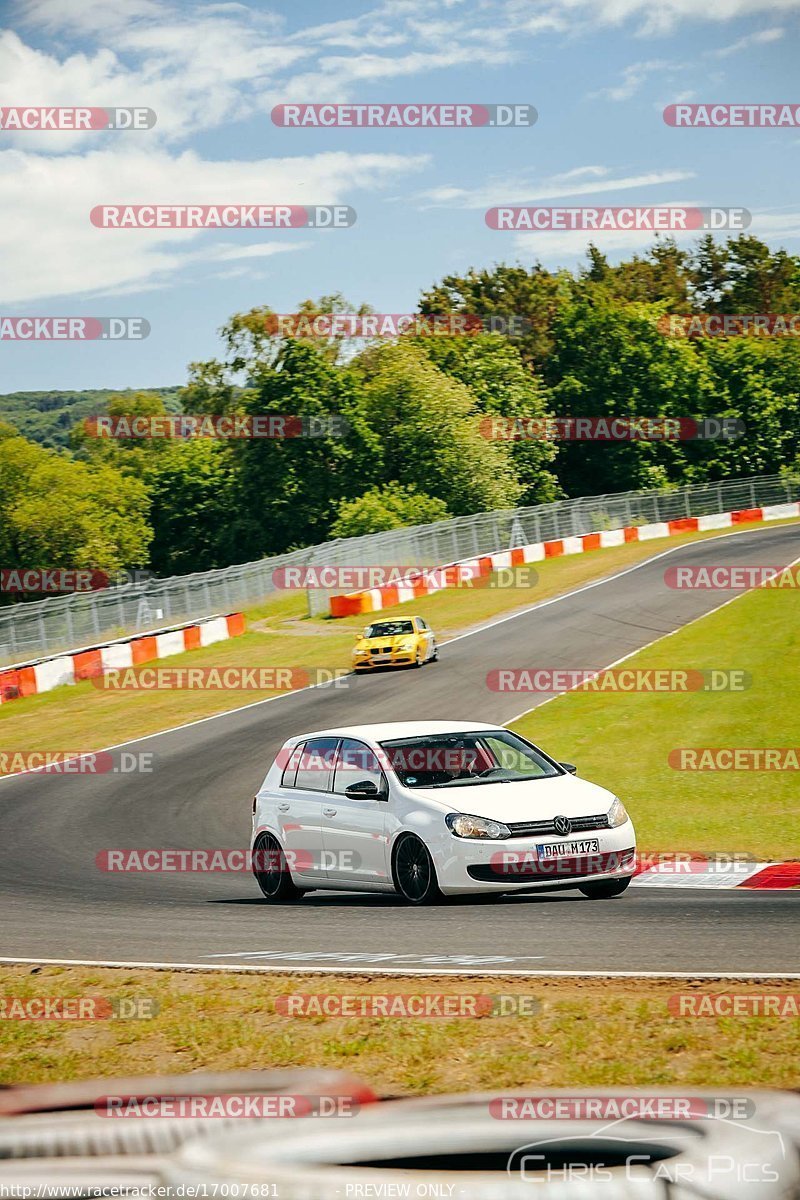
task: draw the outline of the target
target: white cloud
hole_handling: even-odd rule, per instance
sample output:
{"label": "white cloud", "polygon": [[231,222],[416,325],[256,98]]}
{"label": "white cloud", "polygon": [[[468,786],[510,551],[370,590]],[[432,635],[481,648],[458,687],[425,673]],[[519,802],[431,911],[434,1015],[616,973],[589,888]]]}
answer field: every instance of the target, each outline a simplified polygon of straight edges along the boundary
{"label": "white cloud", "polygon": [[773,18],[780,13],[793,14],[800,13],[800,0],[710,0],[706,3],[695,0],[593,0],[557,0],[545,7],[562,15],[570,14],[602,24],[619,25],[634,21],[640,34],[649,35],[669,33],[679,25],[688,22],[722,22],[765,14]]}
{"label": "white cloud", "polygon": [[623,101],[629,99],[640,90],[650,77],[656,73],[675,68],[675,64],[662,60],[650,60],[630,65],[623,71],[622,80],[618,85],[602,89],[592,94],[594,96],[604,96],[614,101]]}
{"label": "white cloud", "polygon": [[610,192],[663,185],[669,183],[685,181],[694,177],[694,172],[683,170],[667,170],[620,177],[609,177],[608,168],[594,166],[580,168],[535,182],[523,177],[513,177],[502,180],[491,180],[479,188],[465,189],[449,186],[439,187],[420,193],[419,199],[427,202],[422,207],[456,207],[466,209],[481,209],[503,204],[529,205],[554,198],[604,194]]}
{"label": "white cloud", "polygon": [[772,27],[743,37],[730,45],[708,52],[708,56],[718,58],[724,58],[748,49],[754,46],[769,44],[782,39],[786,31],[781,27]]}
{"label": "white cloud", "polygon": [[[349,100],[360,86],[422,76],[459,67],[502,67],[521,57],[526,40],[555,33],[582,36],[603,25],[630,25],[636,32],[665,33],[684,21],[722,21],[763,12],[800,12],[800,0],[715,0],[702,6],[695,0],[496,0],[471,4],[455,0],[377,0],[359,16],[307,25],[288,33],[285,19],[273,11],[240,2],[184,5],[168,0],[16,0],[22,27],[50,37],[58,34],[80,41],[82,53],[26,48],[18,36],[8,31],[0,44],[0,92],[13,103],[34,93],[42,104],[71,103],[148,106],[158,113],[158,123],[148,136],[151,142],[177,141],[197,132],[268,111],[274,104],[288,100]],[[623,100],[633,95],[651,73],[670,65],[654,59],[629,66],[618,85],[607,90],[612,99]],[[61,134],[45,140],[26,137],[26,147],[59,154],[98,136]],[[753,35],[753,44],[765,43],[776,31]],[[734,52],[740,42],[718,53]]]}
{"label": "white cloud", "polygon": [[16,6],[24,24],[41,29],[46,32],[70,32],[105,35],[139,20],[157,21],[164,8],[155,0],[93,0],[82,0],[78,3],[73,0],[26,0]]}
{"label": "white cloud", "polygon": [[[357,192],[376,189],[426,164],[426,158],[387,154],[353,154],[334,152],[297,158],[244,161],[208,161],[189,151],[174,158],[165,151],[147,151],[129,143],[126,147],[48,158],[12,149],[0,154],[0,268],[3,280],[3,304],[25,302],[51,296],[89,295],[116,289],[156,286],[191,263],[257,257],[277,253],[274,234],[250,244],[259,232],[241,231],[243,253],[238,252],[227,231],[222,246],[214,230],[107,230],[94,228],[89,221],[90,209],[99,204],[123,203],[133,197],[139,202],[215,204],[273,204],[358,203]],[[314,231],[304,231],[303,245],[315,245]],[[298,236],[287,230],[286,246]],[[348,230],[338,230],[334,236],[348,237]]]}

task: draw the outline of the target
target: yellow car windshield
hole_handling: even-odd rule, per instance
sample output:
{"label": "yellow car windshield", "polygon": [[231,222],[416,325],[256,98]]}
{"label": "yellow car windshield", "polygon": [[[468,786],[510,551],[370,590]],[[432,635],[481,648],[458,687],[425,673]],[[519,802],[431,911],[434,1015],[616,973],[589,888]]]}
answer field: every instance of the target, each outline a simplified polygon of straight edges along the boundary
{"label": "yellow car windshield", "polygon": [[387,621],[374,623],[367,628],[364,637],[369,638],[391,637],[403,635],[413,635],[414,631],[413,625],[410,620],[398,620],[394,621]]}

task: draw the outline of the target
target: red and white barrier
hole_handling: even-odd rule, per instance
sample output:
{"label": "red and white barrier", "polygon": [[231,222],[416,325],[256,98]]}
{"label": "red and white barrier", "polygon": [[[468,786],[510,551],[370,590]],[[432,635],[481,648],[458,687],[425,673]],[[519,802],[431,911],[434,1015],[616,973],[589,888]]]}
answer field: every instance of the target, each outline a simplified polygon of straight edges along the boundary
{"label": "red and white barrier", "polygon": [[757,890],[774,890],[800,887],[800,861],[774,862],[751,862],[733,861],[729,863],[720,863],[706,857],[694,858],[690,855],[653,855],[662,860],[648,866],[641,862],[631,886],[699,888],[725,889],[738,888]]}
{"label": "red and white barrier", "polygon": [[184,625],[167,631],[144,634],[78,650],[64,654],[0,669],[0,703],[46,692],[57,687],[100,676],[111,671],[137,666],[146,662],[206,646],[245,633],[244,613],[234,613]]}
{"label": "red and white barrier", "polygon": [[332,617],[342,617],[381,610],[462,583],[471,574],[476,578],[485,577],[502,568],[518,566],[545,559],[678,535],[683,533],[721,529],[741,524],[770,521],[800,516],[800,502],[795,502],[696,517],[687,517],[670,521],[603,531],[512,548],[437,568],[434,573],[422,571],[394,584],[330,597],[330,612]]}

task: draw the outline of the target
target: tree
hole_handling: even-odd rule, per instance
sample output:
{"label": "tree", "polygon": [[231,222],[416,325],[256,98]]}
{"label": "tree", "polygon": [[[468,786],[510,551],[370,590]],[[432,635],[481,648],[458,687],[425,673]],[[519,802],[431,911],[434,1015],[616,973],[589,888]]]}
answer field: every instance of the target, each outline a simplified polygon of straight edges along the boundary
{"label": "tree", "polygon": [[360,413],[376,439],[381,479],[396,481],[441,499],[455,515],[517,505],[521,490],[514,471],[508,444],[492,442],[481,435],[479,409],[474,395],[468,387],[437,369],[423,350],[408,340],[367,352],[353,363],[350,371],[361,383]]}
{"label": "tree", "polygon": [[[542,420],[549,415],[548,395],[540,379],[529,365],[525,364],[515,343],[498,334],[482,334],[475,336],[439,336],[417,339],[417,343],[440,370],[468,386],[475,399],[478,411],[487,415]],[[554,473],[549,469],[557,453],[556,445],[548,441],[533,439],[512,442],[510,446],[511,463],[521,488],[519,504],[530,505],[556,500],[563,494]]]}
{"label": "tree", "polygon": [[145,462],[142,478],[150,494],[153,537],[149,564],[158,575],[172,575],[197,572],[228,565],[236,560],[237,548],[229,536],[237,516],[237,492],[234,459],[227,444],[203,438],[166,443],[161,452]]}
{"label": "tree", "polygon": [[107,572],[145,565],[152,532],[147,521],[148,503],[147,492],[142,483],[103,463],[87,465],[64,454],[42,448],[20,437],[4,436],[0,440],[0,541],[7,566],[36,569],[63,568],[96,568]]}
{"label": "tree", "polygon": [[[708,374],[686,339],[670,339],[657,330],[658,307],[633,304],[619,305],[601,287],[565,306],[554,326],[555,351],[546,368],[554,410],[557,416],[598,418],[627,417],[677,418],[704,415],[710,388]],[[570,495],[575,496],[663,486],[682,481],[686,460],[684,442],[640,441],[621,442],[574,441],[563,444],[559,452],[560,480]]]}
{"label": "tree", "polygon": [[413,486],[404,486],[395,481],[372,488],[356,499],[342,501],[339,506],[338,515],[330,531],[332,538],[348,538],[408,526],[428,524],[448,519],[450,514],[445,504],[439,499],[417,491]]}
{"label": "tree", "polygon": [[541,366],[552,349],[551,326],[561,304],[570,294],[573,278],[565,272],[552,273],[537,262],[530,269],[520,266],[498,265],[490,271],[485,269],[478,271],[472,268],[463,275],[450,275],[422,294],[419,307],[421,312],[428,314],[457,312],[480,317],[501,316],[526,318],[530,323],[530,330],[520,337],[518,343],[523,360]]}

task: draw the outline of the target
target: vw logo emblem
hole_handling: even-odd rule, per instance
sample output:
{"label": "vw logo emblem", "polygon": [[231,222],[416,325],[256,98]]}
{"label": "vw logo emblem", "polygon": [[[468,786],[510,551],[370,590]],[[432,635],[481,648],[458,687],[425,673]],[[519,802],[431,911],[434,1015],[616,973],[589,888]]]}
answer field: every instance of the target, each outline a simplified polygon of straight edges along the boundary
{"label": "vw logo emblem", "polygon": [[564,836],[572,832],[572,826],[570,820],[564,816],[557,816],[554,820],[554,827],[557,834]]}

